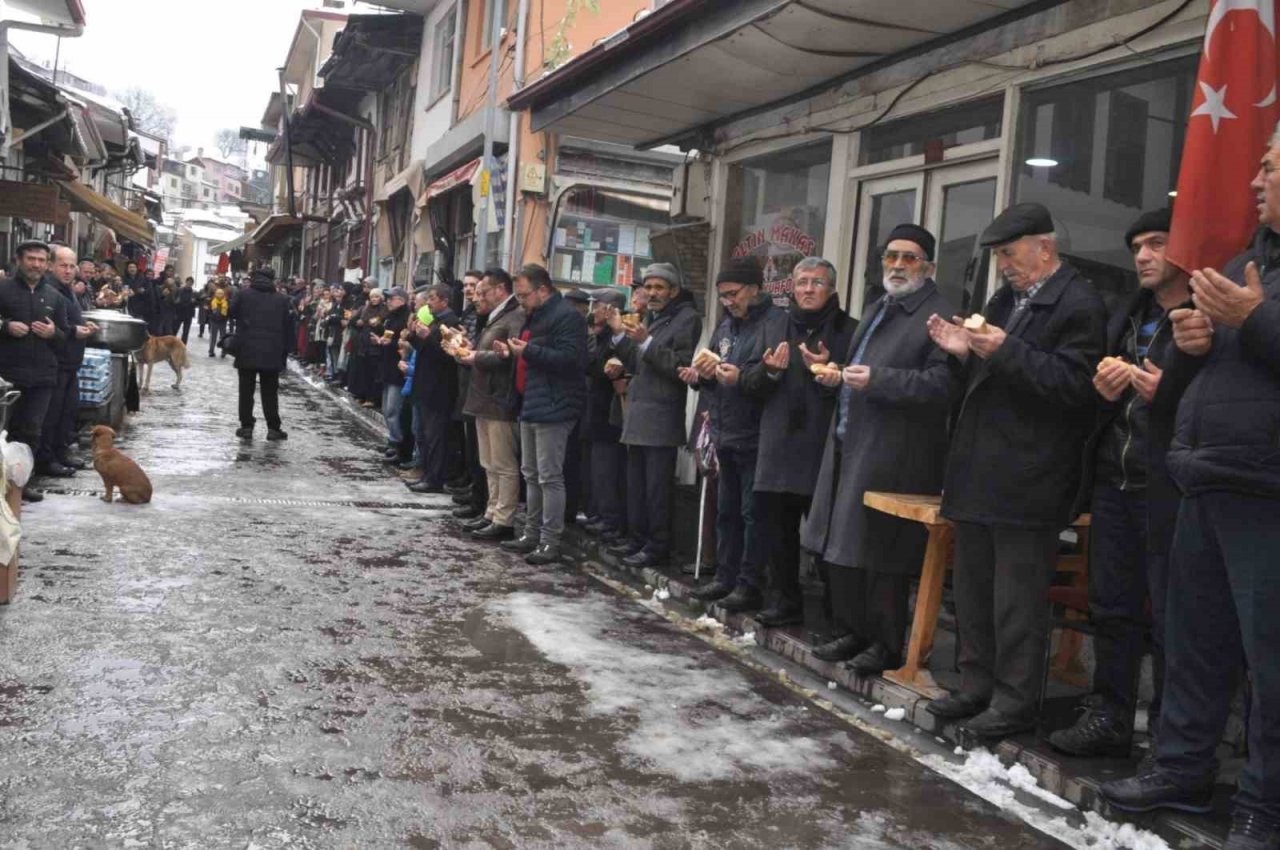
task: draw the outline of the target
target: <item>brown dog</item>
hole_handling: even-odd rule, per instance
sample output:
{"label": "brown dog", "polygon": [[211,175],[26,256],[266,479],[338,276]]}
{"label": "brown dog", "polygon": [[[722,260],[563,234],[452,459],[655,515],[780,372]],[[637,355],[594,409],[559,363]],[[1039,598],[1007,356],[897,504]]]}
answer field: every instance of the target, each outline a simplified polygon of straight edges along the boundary
{"label": "brown dog", "polygon": [[149,388],[152,371],[156,363],[167,361],[175,373],[175,383],[171,386],[179,391],[182,378],[182,370],[189,367],[189,362],[186,347],[179,337],[173,336],[149,337],[145,344],[135,355],[138,364],[144,371],[141,388],[141,392],[149,392]]}
{"label": "brown dog", "polygon": [[114,490],[118,487],[122,499],[131,504],[149,504],[153,492],[151,482],[137,463],[112,446],[116,434],[109,426],[97,425],[91,429],[94,468],[101,476],[105,489],[104,501],[112,503]]}

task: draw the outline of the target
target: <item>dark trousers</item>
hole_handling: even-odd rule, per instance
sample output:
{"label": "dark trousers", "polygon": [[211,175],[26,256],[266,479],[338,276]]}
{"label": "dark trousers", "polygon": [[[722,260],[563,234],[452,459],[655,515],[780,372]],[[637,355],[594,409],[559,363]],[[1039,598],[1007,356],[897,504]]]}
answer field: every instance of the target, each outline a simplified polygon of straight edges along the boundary
{"label": "dark trousers", "polygon": [[51,393],[41,429],[40,445],[36,453],[37,462],[46,464],[58,461],[65,457],[70,440],[68,434],[74,434],[75,420],[78,413],[78,372],[73,369],[59,369],[57,383]]}
{"label": "dark trousers", "polygon": [[661,558],[669,557],[671,549],[671,521],[677,448],[662,446],[628,446],[626,478],[627,532],[635,542],[641,543],[645,552]]}
{"label": "dark trousers", "polygon": [[451,412],[414,400],[417,449],[423,472],[422,480],[428,485],[438,487],[444,485],[447,459],[447,438]]}
{"label": "dark trousers", "polygon": [[1157,768],[1185,782],[1205,781],[1216,773],[1215,750],[1223,734],[1243,663],[1247,663],[1253,691],[1248,726],[1248,760],[1239,780],[1235,805],[1280,819],[1280,615],[1280,570],[1276,569],[1280,545],[1280,500],[1215,491],[1182,499],[1171,554],[1166,617],[1167,678],[1159,730]]}
{"label": "dark trousers", "polygon": [[600,523],[605,530],[622,530],[626,525],[627,474],[628,456],[626,448],[617,442],[600,440],[589,442],[591,490]]}
{"label": "dark trousers", "polygon": [[177,318],[176,332],[180,337],[185,346],[187,343],[193,319],[192,315]]}
{"label": "dark trousers", "polygon": [[55,391],[55,386],[35,387],[27,387],[15,386],[21,393],[12,410],[8,424],[8,436],[11,441],[25,443],[35,455],[40,449],[42,432],[50,404]]}
{"label": "dark trousers", "polygon": [[755,510],[754,489],[757,450],[720,449],[718,453],[719,467],[719,484],[717,510],[717,540],[718,582],[727,587],[744,586],[758,590],[761,583],[761,568],[763,557],[760,531]]}
{"label": "dark trousers", "polygon": [[209,325],[209,345],[208,352],[210,356],[214,355],[217,347],[218,341],[226,335],[227,331],[227,323],[225,319],[211,321]]}
{"label": "dark trousers", "polygon": [[799,577],[800,553],[800,526],[809,507],[811,496],[801,494],[757,491],[755,495],[755,514],[761,526],[761,537],[767,564],[768,582],[772,605],[783,611],[800,611],[803,606]]}
{"label": "dark trousers", "polygon": [[582,449],[582,442],[580,438],[580,422],[575,422],[569,436],[564,455],[563,473],[565,490],[565,519],[567,523],[575,522],[577,515],[584,504]]}
{"label": "dark trousers", "polygon": [[990,700],[992,707],[1019,720],[1034,714],[1037,706],[1048,633],[1048,595],[1058,544],[1057,528],[1020,528],[957,522],[955,530],[954,594],[960,642],[958,660],[962,678],[962,693]]}
{"label": "dark trousers", "polygon": [[488,503],[488,485],[486,472],[480,462],[479,447],[475,417],[466,416],[462,419],[463,449],[465,465],[471,484],[471,501],[469,507],[484,514]]}
{"label": "dark trousers", "polygon": [[[1148,629],[1151,633],[1155,688],[1150,712],[1153,719],[1159,714],[1164,667],[1163,632],[1164,600],[1168,582],[1165,556],[1148,552],[1147,505],[1145,491],[1124,491],[1106,484],[1096,486],[1093,499],[1089,575],[1089,602],[1096,658],[1093,691],[1130,720],[1136,709],[1137,688]],[[1147,599],[1151,599],[1151,617],[1147,612]]]}
{"label": "dark trousers", "polygon": [[897,574],[831,564],[825,564],[826,577],[831,596],[833,633],[838,636],[853,634],[869,642],[880,642],[899,658],[902,653],[908,618],[909,577],[904,574]]}
{"label": "dark trousers", "polygon": [[281,428],[278,403],[279,372],[239,369],[239,416],[242,427],[251,428],[255,425],[254,407],[255,381],[260,380],[262,409],[269,429],[276,430]]}

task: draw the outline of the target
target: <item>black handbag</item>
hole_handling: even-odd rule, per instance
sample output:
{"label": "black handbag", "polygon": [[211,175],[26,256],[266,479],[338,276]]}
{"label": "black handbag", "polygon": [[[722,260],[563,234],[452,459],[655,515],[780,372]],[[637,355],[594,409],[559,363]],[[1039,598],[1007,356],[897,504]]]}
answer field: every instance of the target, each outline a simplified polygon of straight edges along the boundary
{"label": "black handbag", "polygon": [[233,356],[237,355],[240,345],[240,341],[237,333],[231,333],[223,336],[218,342],[218,346],[225,353]]}

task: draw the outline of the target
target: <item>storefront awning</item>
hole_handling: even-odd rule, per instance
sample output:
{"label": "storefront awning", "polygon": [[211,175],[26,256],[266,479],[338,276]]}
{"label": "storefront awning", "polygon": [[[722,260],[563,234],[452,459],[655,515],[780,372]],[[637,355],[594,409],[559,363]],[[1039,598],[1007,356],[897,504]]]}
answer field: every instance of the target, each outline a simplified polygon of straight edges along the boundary
{"label": "storefront awning", "polygon": [[153,247],[155,239],[154,228],[144,217],[121,206],[81,183],[69,180],[58,180],[57,184],[67,196],[72,209],[86,213],[98,221],[114,230],[119,235],[148,248]]}
{"label": "storefront awning", "polygon": [[416,160],[405,169],[388,180],[376,194],[375,201],[383,201],[402,190],[408,190],[415,199],[420,195],[425,174],[422,160]]}
{"label": "storefront awning", "polygon": [[[369,126],[367,122],[357,116],[361,94],[355,90],[322,88],[312,90],[306,103],[289,116],[288,140],[292,149],[293,166],[306,167],[346,161],[352,153],[355,143],[355,128]],[[287,161],[285,142],[286,136],[282,132],[271,145],[266,155],[267,161],[274,165],[285,165]]]}
{"label": "storefront awning", "polygon": [[338,86],[368,92],[380,91],[390,85],[402,71],[417,59],[422,48],[423,17],[416,14],[349,15],[345,26],[335,41],[332,52],[318,72],[328,86]]}
{"label": "storefront awning", "polygon": [[230,253],[232,251],[241,249],[248,245],[253,234],[253,231],[249,231],[229,241],[210,246],[209,253],[214,254]]}
{"label": "storefront awning", "polygon": [[533,131],[546,130],[644,148],[670,143],[692,146],[706,145],[708,132],[727,122],[815,94],[889,64],[1065,2],[1061,0],[948,0],[899,0],[893,3],[869,3],[864,0],[743,0],[715,5],[698,0],[674,0],[547,76],[515,93],[507,102],[511,110],[531,110]]}
{"label": "storefront awning", "polygon": [[273,214],[260,224],[249,236],[248,244],[267,247],[277,244],[289,235],[293,230],[302,228],[302,220],[285,214]]}
{"label": "storefront awning", "polygon": [[438,196],[463,185],[470,185],[479,171],[481,160],[477,158],[431,183],[418,199],[418,207],[424,206],[432,198]]}

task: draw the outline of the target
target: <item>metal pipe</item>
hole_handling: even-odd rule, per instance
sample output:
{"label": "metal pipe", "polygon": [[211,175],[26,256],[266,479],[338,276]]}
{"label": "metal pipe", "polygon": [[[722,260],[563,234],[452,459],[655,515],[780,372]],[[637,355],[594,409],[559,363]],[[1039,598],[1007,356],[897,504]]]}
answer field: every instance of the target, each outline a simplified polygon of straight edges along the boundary
{"label": "metal pipe", "polygon": [[10,141],[10,145],[15,145],[31,136],[38,134],[41,131],[58,122],[71,117],[71,113],[72,107],[69,106],[60,113],[23,131],[20,135],[14,136]]}
{"label": "metal pipe", "polygon": [[497,12],[497,4],[494,4],[491,25],[491,43],[487,98],[483,120],[483,151],[481,165],[481,194],[475,242],[475,264],[483,268],[487,266],[488,221],[492,190],[491,169],[493,154],[493,138],[496,116],[496,103],[502,27]]}
{"label": "metal pipe", "polygon": [[[517,211],[516,206],[517,193],[516,188],[520,147],[520,112],[512,110],[509,116],[509,132],[507,174],[505,201],[506,214],[504,223],[502,247],[502,256],[506,258],[508,268],[515,268],[521,265],[523,258],[517,255],[522,251],[522,246],[515,244]],[[516,41],[515,61],[513,71],[513,93],[518,91],[524,86],[524,68],[529,0],[519,0],[515,35]]]}

